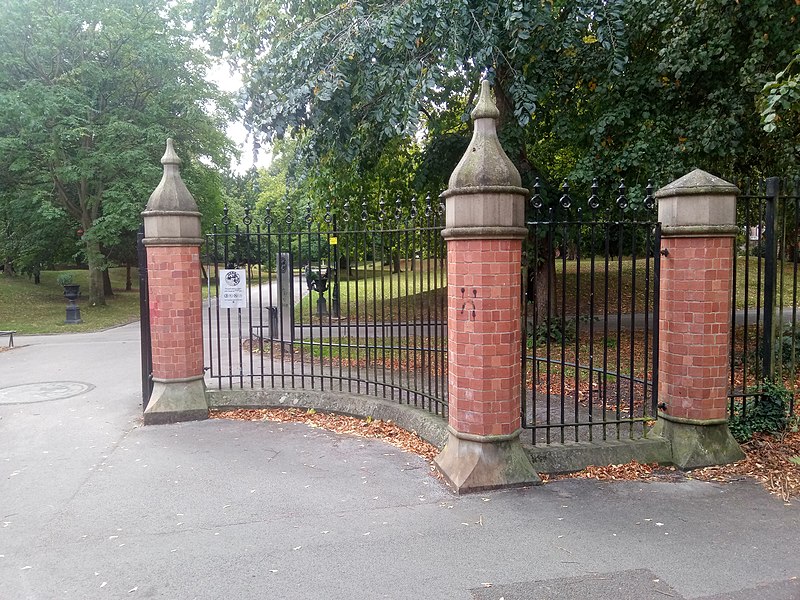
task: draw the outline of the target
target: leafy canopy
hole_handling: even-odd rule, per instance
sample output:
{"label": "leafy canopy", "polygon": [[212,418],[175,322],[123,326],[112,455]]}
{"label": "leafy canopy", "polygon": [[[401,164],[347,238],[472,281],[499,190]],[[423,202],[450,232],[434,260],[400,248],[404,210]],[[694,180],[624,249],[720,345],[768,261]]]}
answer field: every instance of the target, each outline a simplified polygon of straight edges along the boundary
{"label": "leafy canopy", "polygon": [[102,273],[106,265],[104,248],[116,246],[139,226],[139,214],[161,175],[159,161],[166,137],[174,137],[186,162],[187,179],[205,181],[208,165],[221,165],[232,147],[222,131],[232,111],[232,104],[204,79],[208,60],[198,48],[194,37],[176,17],[179,3],[166,10],[158,0],[9,0],[0,5],[0,165],[12,175],[10,185],[18,191],[34,190],[38,197],[61,207],[83,230],[82,246],[91,271],[90,302],[103,304]]}
{"label": "leafy canopy", "polygon": [[247,119],[254,131],[272,140],[289,135],[297,138],[309,172],[324,162],[351,165],[362,179],[389,147],[417,147],[419,167],[439,170],[424,177],[428,182],[443,182],[456,162],[447,159],[464,147],[470,131],[465,116],[473,102],[480,74],[492,79],[500,113],[504,146],[530,186],[535,175],[554,184],[566,177],[586,185],[596,174],[604,185],[625,176],[630,189],[640,192],[651,176],[660,185],[696,166],[728,177],[774,173],[796,167],[797,119],[782,135],[768,135],[761,126],[756,96],[787,63],[791,68],[779,77],[782,93],[789,93],[799,7],[794,0],[638,0],[512,1],[490,0],[346,0],[292,0],[243,3],[232,0],[208,0],[202,5],[213,47],[239,65],[245,74]]}

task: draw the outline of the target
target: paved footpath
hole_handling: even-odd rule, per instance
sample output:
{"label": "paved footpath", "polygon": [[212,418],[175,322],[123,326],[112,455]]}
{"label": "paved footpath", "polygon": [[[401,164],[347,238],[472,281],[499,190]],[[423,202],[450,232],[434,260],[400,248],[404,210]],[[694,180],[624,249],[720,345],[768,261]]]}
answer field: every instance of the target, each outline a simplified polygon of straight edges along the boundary
{"label": "paved footpath", "polygon": [[690,481],[668,483],[561,481],[539,487],[456,497],[431,476],[425,461],[383,444],[292,424],[211,421],[143,428],[140,419],[138,330],[135,325],[99,333],[19,338],[18,347],[0,356],[0,600],[47,599],[340,599],[358,598],[500,600],[601,599],[800,599],[800,502],[788,506],[749,482],[721,485]]}

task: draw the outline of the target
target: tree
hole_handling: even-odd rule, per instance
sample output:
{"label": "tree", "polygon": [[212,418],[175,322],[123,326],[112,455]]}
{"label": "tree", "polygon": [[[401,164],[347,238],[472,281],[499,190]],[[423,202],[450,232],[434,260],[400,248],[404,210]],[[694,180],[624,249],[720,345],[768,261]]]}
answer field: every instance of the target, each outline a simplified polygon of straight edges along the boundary
{"label": "tree", "polygon": [[202,2],[215,44],[245,71],[247,116],[254,131],[272,139],[289,134],[303,141],[299,149],[319,163],[329,152],[349,162],[379,155],[391,139],[422,140],[423,150],[449,142],[452,149],[463,143],[465,113],[471,106],[479,72],[491,78],[501,113],[503,143],[529,186],[536,175],[553,184],[565,176],[587,185],[595,175],[611,182],[625,176],[632,193],[640,195],[649,177],[663,183],[697,165],[726,176],[777,172],[796,165],[796,119],[783,138],[765,136],[754,99],[773,74],[786,65],[777,88],[783,104],[790,99],[798,6],[794,0],[680,0],[509,2],[494,0],[410,0],[400,3],[383,0],[300,0],[248,4],[227,0]]}
{"label": "tree", "polygon": [[[210,22],[218,42],[243,69],[247,90],[247,117],[254,130],[272,139],[288,134],[303,137],[302,151],[316,160],[330,153],[349,161],[380,155],[389,140],[449,133],[439,123],[451,119],[452,105],[468,110],[477,87],[478,74],[485,71],[494,82],[503,125],[511,125],[504,133],[511,155],[525,176],[531,172],[520,127],[528,126],[539,99],[574,86],[575,77],[564,69],[579,63],[561,58],[591,51],[606,69],[621,70],[625,55],[619,12],[621,1],[528,2],[439,0],[411,0],[407,2],[371,1],[296,0],[288,4],[273,2],[248,5],[228,0],[217,0]],[[590,35],[598,42],[596,47],[584,41]]]}
{"label": "tree", "polygon": [[221,165],[232,146],[222,132],[232,110],[230,102],[204,78],[208,60],[198,48],[194,38],[177,18],[178,3],[167,9],[157,0],[10,0],[0,5],[0,164],[7,164],[18,190],[30,185],[28,174],[36,174],[39,187],[46,182],[50,201],[64,210],[83,230],[82,244],[90,272],[89,303],[104,304],[103,275],[107,265],[103,249],[113,247],[138,227],[141,211],[160,176],[159,160],[167,137],[175,138],[186,164],[185,171],[200,178],[205,168],[200,161]]}
{"label": "tree", "polygon": [[560,100],[564,109],[556,113],[566,117],[549,124],[575,153],[571,175],[587,183],[593,175],[613,175],[641,185],[650,177],[663,184],[696,166],[728,178],[773,175],[797,167],[797,119],[784,137],[767,135],[762,129],[756,98],[772,74],[788,63],[796,46],[796,23],[800,9],[794,0],[716,0],[663,2],[659,0],[642,0],[624,4],[622,13],[628,50],[625,68],[619,73],[594,69]]}
{"label": "tree", "polygon": [[791,141],[792,136],[795,142],[794,153],[795,162],[800,161],[800,145],[797,145],[797,134],[800,129],[800,44],[795,49],[792,58],[784,69],[777,73],[775,77],[766,82],[760,94],[759,103],[763,128],[767,132],[776,135],[787,134]]}
{"label": "tree", "polygon": [[[367,168],[392,145],[418,145],[425,182],[442,187],[467,143],[470,128],[467,115],[473,105],[479,73],[491,79],[500,115],[501,141],[529,189],[540,177],[545,201],[554,202],[561,179],[572,181],[575,199],[587,200],[592,179],[598,176],[603,203],[614,203],[620,178],[625,178],[631,210],[641,210],[649,178],[660,186],[698,165],[721,176],[763,175],[796,166],[796,128],[783,138],[767,136],[761,128],[755,98],[770,76],[787,63],[796,44],[794,23],[800,9],[794,0],[556,0],[536,2],[517,0],[345,0],[291,0],[284,2],[239,3],[234,0],[208,0],[203,6],[213,47],[224,52],[243,69],[246,88],[246,117],[254,132],[271,140],[288,136],[295,138],[310,177],[319,179],[326,165],[336,165],[334,173],[358,182],[369,180]],[[540,282],[548,281],[554,256],[539,252],[544,258],[529,272]]]}

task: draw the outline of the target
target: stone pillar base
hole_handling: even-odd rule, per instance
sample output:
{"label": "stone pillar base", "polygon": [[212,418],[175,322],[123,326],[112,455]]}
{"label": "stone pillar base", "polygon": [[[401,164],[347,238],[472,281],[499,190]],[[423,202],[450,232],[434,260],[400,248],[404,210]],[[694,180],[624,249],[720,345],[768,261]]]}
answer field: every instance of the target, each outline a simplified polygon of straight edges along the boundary
{"label": "stone pillar base", "polygon": [[208,418],[208,407],[205,384],[203,377],[184,380],[173,380],[163,381],[155,380],[152,394],[144,414],[144,425],[173,423],[184,421],[203,420]]}
{"label": "stone pillar base", "polygon": [[460,433],[448,427],[449,437],[445,447],[434,460],[436,466],[457,494],[500,488],[542,484],[541,480],[532,465],[519,440],[519,430],[509,435],[482,436]]}
{"label": "stone pillar base", "polygon": [[725,419],[708,420],[704,421],[672,417],[659,411],[657,422],[653,429],[653,434],[662,436],[671,442],[673,464],[682,469],[692,469],[735,462],[744,459],[745,455],[731,434]]}

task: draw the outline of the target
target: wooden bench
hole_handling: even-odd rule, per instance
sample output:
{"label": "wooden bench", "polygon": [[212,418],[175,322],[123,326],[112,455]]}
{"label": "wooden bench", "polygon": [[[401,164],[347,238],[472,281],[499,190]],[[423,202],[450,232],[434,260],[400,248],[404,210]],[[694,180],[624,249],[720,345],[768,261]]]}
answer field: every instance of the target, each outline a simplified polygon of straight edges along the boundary
{"label": "wooden bench", "polygon": [[4,331],[0,330],[0,337],[4,336],[8,336],[9,338],[8,348],[13,348],[14,346],[14,337],[13,337],[16,332],[17,331],[6,330]]}

